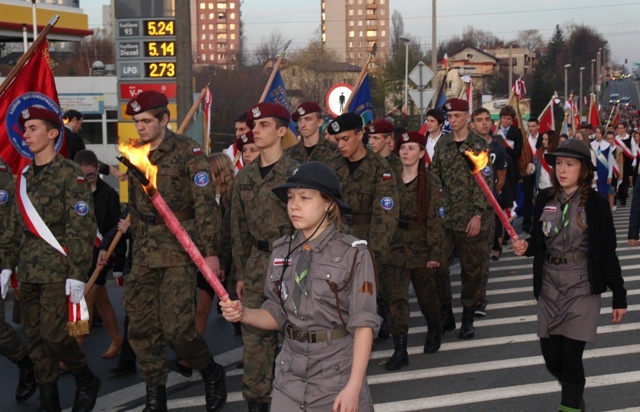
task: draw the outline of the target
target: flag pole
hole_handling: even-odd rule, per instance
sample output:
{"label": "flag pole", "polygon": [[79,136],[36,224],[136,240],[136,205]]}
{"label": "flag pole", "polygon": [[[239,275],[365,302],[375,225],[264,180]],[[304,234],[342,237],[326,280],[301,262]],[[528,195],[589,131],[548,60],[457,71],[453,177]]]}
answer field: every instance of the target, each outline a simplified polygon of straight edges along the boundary
{"label": "flag pole", "polygon": [[355,84],[354,90],[353,90],[343,108],[343,113],[349,112],[347,111],[351,103],[362,83],[367,73],[368,67],[371,61],[375,56],[377,49],[377,42],[374,43],[368,57],[366,62],[363,66]]}
{"label": "flag pole", "polygon": [[5,91],[26,64],[43,41],[45,41],[48,34],[56,24],[59,18],[59,15],[54,15],[40,33],[29,48],[20,58],[16,64],[7,76],[0,86],[0,96],[1,98]]}
{"label": "flag pole", "polygon": [[284,46],[277,60],[272,69],[270,76],[261,96],[259,102],[260,103],[264,102],[265,99],[274,79],[277,72],[279,68],[280,64],[284,57],[286,51],[292,40],[289,40]]}
{"label": "flag pole", "polygon": [[212,76],[209,80],[207,84],[203,88],[200,93],[198,97],[194,102],[184,119],[177,130],[175,134],[180,134],[184,133],[188,125],[192,119],[205,96],[206,92],[216,75],[215,71]]}

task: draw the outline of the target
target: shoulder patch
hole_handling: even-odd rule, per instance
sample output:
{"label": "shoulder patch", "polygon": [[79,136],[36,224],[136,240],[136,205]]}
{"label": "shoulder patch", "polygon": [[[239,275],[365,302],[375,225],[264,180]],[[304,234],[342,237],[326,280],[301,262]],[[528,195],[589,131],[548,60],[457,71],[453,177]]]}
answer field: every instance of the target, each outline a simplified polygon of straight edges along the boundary
{"label": "shoulder patch", "polygon": [[383,209],[388,211],[393,209],[394,205],[394,201],[390,196],[389,198],[388,196],[381,199],[381,205]]}
{"label": "shoulder patch", "polygon": [[192,149],[192,150],[195,156],[196,155],[201,155],[202,153],[202,149],[199,147],[195,147],[193,148]]}
{"label": "shoulder patch", "polygon": [[84,183],[86,182],[86,178],[83,176],[77,176],[76,181],[78,183]]}
{"label": "shoulder patch", "polygon": [[194,182],[197,186],[202,187],[207,186],[210,180],[209,178],[209,174],[208,173],[204,171],[199,171],[194,177]]}
{"label": "shoulder patch", "polygon": [[392,176],[390,172],[384,172],[382,176],[383,180],[386,181],[391,180]]}
{"label": "shoulder patch", "polygon": [[351,235],[342,234],[344,235],[341,238],[344,242],[348,244],[352,247],[356,247],[360,245],[364,245],[366,246],[368,244],[366,240],[363,240]]}
{"label": "shoulder patch", "polygon": [[88,214],[89,212],[89,207],[87,203],[83,201],[79,201],[75,204],[74,208],[76,212],[79,216],[84,216]]}
{"label": "shoulder patch", "polygon": [[3,190],[0,190],[0,205],[2,205],[7,203],[9,199],[9,195],[7,191]]}

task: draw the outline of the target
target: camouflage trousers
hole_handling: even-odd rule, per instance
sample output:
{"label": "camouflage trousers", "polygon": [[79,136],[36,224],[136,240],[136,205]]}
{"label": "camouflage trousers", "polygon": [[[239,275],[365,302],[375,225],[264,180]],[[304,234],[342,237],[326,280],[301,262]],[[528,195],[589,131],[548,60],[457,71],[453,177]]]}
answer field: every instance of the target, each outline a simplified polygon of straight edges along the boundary
{"label": "camouflage trousers", "polygon": [[[244,366],[244,373],[242,381],[243,391],[243,395],[245,399],[260,402],[271,402],[271,393],[274,376],[275,354],[278,343],[278,331],[268,331],[242,324],[242,335],[244,346],[243,358]],[[245,288],[242,302],[245,307],[255,309],[260,308],[265,299],[263,293],[259,293]]]}
{"label": "camouflage trousers", "polygon": [[58,362],[63,362],[69,369],[71,373],[79,373],[86,365],[86,357],[81,351],[76,339],[68,335],[66,328],[68,321],[68,298],[65,292],[65,281],[40,284],[36,283],[21,283],[20,314],[24,332],[26,336],[29,356],[34,364],[36,382],[40,385],[53,383],[58,380],[59,373]]}
{"label": "camouflage trousers", "polygon": [[5,302],[0,302],[0,355],[4,356],[14,363],[22,359],[27,353],[27,347],[24,341],[20,336],[5,319]]}
{"label": "camouflage trousers", "polygon": [[467,237],[466,232],[446,230],[442,242],[442,249],[445,257],[445,261],[449,262],[453,256],[455,250],[460,263],[461,271],[461,302],[464,307],[474,307],[477,301],[480,299],[483,292],[483,280],[487,276],[488,270],[489,260],[487,248],[487,236],[486,232],[482,231],[476,236],[471,238]]}
{"label": "camouflage trousers", "polygon": [[439,300],[441,305],[451,304],[452,300],[452,296],[450,275],[449,266],[448,262],[440,262],[440,266],[436,268],[432,269],[435,273],[436,290],[438,295]]}
{"label": "camouflage trousers", "polygon": [[405,268],[389,267],[390,271],[389,276],[384,278],[383,285],[389,305],[388,320],[389,332],[394,335],[408,334],[410,317],[409,296],[409,283],[413,285],[421,311],[428,323],[434,323],[440,321],[440,302],[436,288],[436,271],[433,269],[421,268],[409,269]]}
{"label": "camouflage trousers", "polygon": [[171,346],[179,358],[184,359],[193,369],[201,370],[209,366],[212,358],[205,340],[197,331],[195,325],[195,310],[194,297],[196,285],[196,271],[193,265],[152,269],[134,264],[131,271],[131,275],[124,285],[124,306],[129,319],[128,339],[138,358],[140,373],[146,384],[150,386],[165,386],[167,378],[166,353],[167,345]]}

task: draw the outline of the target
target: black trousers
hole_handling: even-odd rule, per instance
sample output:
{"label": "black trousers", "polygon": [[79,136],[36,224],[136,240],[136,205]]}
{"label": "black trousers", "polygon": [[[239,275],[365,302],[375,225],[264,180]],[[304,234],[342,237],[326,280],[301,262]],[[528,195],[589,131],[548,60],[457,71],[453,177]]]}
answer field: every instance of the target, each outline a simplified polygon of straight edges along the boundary
{"label": "black trousers", "polygon": [[540,341],[542,353],[545,361],[546,366],[550,373],[559,380],[562,385],[562,396],[561,404],[568,407],[579,409],[584,390],[586,379],[582,359],[586,342],[580,341],[557,335],[552,335],[548,338],[541,338]]}

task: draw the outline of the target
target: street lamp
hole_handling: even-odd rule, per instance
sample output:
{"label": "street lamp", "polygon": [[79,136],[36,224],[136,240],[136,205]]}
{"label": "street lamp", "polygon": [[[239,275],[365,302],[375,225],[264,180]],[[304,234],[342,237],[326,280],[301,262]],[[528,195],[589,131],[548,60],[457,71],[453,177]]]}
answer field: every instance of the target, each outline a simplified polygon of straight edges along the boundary
{"label": "street lamp", "polygon": [[404,98],[404,108],[408,116],[408,49],[410,41],[409,39],[400,36],[399,40],[402,41],[405,45],[405,75]]}
{"label": "street lamp", "polygon": [[591,62],[591,91],[594,95],[596,92],[595,86],[594,71],[594,65],[596,61],[596,59],[592,59]]}
{"label": "street lamp", "polygon": [[565,64],[564,67],[564,97],[565,103],[568,99],[568,70],[571,66],[571,64]]}
{"label": "street lamp", "polygon": [[578,108],[579,106],[579,113],[582,113],[583,105],[583,72],[585,69],[585,67],[583,66],[579,68],[580,72],[579,82],[580,86],[580,102]]}

